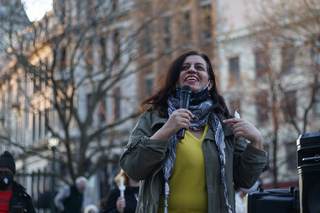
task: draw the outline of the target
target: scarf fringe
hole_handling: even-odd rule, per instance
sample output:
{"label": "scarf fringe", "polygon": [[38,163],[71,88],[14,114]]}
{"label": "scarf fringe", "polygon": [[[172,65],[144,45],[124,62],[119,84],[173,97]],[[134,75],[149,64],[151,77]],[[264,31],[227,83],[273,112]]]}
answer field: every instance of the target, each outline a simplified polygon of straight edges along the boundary
{"label": "scarf fringe", "polygon": [[[217,116],[213,111],[218,103],[214,104],[212,100],[208,98],[208,100],[201,103],[197,105],[190,105],[189,110],[193,113],[194,117],[190,123],[190,128],[197,130],[202,129],[209,121],[209,123],[215,134],[215,141],[218,148],[221,170],[221,177],[224,188],[224,195],[229,213],[232,213],[232,210],[228,200],[228,194],[225,175],[225,144],[224,140],[225,138],[222,126]],[[169,140],[171,145],[171,151],[168,159],[163,168],[164,177],[165,181],[164,198],[164,202],[165,206],[164,211],[166,213],[168,212],[168,200],[170,188],[169,185],[169,180],[171,176],[171,172],[174,166],[175,161],[176,157],[176,152],[178,141],[176,135],[172,135]],[[170,117],[174,110],[180,109],[180,100],[172,96],[168,97],[168,113]]]}

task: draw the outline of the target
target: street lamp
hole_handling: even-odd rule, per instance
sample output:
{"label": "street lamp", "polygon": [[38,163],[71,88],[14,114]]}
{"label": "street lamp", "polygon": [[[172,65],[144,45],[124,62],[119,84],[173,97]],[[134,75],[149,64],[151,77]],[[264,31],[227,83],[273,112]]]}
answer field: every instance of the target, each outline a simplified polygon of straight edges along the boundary
{"label": "street lamp", "polygon": [[55,179],[54,175],[55,171],[55,150],[59,143],[59,139],[58,136],[53,133],[52,134],[48,139],[48,148],[52,150],[52,167],[51,184],[51,213],[55,213],[54,197],[55,195]]}

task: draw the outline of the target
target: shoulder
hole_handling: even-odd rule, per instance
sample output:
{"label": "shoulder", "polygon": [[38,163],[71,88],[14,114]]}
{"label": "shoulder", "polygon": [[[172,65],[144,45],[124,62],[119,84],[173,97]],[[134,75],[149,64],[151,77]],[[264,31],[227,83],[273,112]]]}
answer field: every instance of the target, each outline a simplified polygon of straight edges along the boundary
{"label": "shoulder", "polygon": [[156,125],[160,124],[164,124],[167,120],[169,118],[164,118],[160,117],[157,111],[147,111],[140,117],[139,122],[146,122],[144,123],[153,129]]}
{"label": "shoulder", "polygon": [[120,196],[120,192],[118,188],[119,187],[112,187],[109,192],[108,195],[106,203],[107,201],[107,203],[111,201],[109,200],[113,200],[116,199]]}
{"label": "shoulder", "polygon": [[31,197],[26,191],[24,187],[18,183],[14,181],[13,184],[13,196],[17,196],[22,198],[25,199],[31,199]]}
{"label": "shoulder", "polygon": [[12,186],[13,192],[16,193],[26,193],[26,189],[21,185],[15,181],[13,181]]}
{"label": "shoulder", "polygon": [[72,185],[67,184],[67,185],[62,186],[59,190],[59,194],[67,195],[70,194],[70,193],[72,189]]}
{"label": "shoulder", "polygon": [[112,187],[110,191],[110,194],[119,195],[120,195],[120,189],[119,191],[118,187]]}
{"label": "shoulder", "polygon": [[60,188],[60,191],[67,191],[71,189],[72,187],[73,186],[68,184],[63,186]]}

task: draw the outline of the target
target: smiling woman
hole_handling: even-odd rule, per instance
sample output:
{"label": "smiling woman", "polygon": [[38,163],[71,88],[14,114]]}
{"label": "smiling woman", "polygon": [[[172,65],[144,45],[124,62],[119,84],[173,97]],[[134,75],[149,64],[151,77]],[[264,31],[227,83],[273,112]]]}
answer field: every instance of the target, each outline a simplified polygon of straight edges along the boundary
{"label": "smiling woman", "polygon": [[[137,208],[136,212],[210,212],[228,213],[235,212],[235,200],[233,186],[249,188],[253,185],[265,167],[267,153],[258,147],[262,147],[262,138],[260,132],[245,120],[238,118],[231,118],[223,97],[219,93],[216,84],[216,79],[210,59],[206,55],[194,51],[190,51],[181,55],[170,64],[165,72],[165,76],[157,87],[159,90],[140,104],[144,112],[131,134],[128,144],[120,160],[120,166],[131,179],[140,180],[140,187]],[[190,86],[192,91],[188,109],[180,108],[180,93],[184,85]],[[184,139],[177,139],[177,132],[181,129],[186,129]],[[145,105],[149,108],[144,111]],[[240,139],[241,135],[244,139]]]}
{"label": "smiling woman", "polygon": [[30,21],[37,21],[41,19],[45,14],[47,12],[51,10],[52,10],[52,0],[22,0],[22,2],[26,11],[28,17]]}

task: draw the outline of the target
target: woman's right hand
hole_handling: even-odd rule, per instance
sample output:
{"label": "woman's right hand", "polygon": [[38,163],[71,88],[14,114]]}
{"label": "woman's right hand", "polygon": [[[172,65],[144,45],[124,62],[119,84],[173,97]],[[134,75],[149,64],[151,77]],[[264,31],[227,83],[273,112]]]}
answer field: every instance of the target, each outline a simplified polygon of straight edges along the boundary
{"label": "woman's right hand", "polygon": [[116,204],[117,209],[119,213],[123,213],[123,211],[126,205],[125,198],[123,197],[118,197]]}
{"label": "woman's right hand", "polygon": [[167,121],[152,137],[152,139],[165,140],[169,140],[170,137],[175,134],[181,129],[184,129],[189,130],[190,121],[193,116],[193,115],[190,111],[186,109],[181,108],[179,109],[174,111]]}

